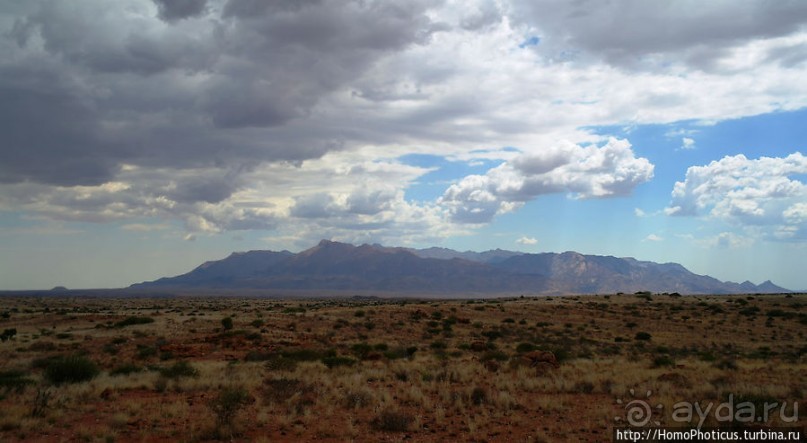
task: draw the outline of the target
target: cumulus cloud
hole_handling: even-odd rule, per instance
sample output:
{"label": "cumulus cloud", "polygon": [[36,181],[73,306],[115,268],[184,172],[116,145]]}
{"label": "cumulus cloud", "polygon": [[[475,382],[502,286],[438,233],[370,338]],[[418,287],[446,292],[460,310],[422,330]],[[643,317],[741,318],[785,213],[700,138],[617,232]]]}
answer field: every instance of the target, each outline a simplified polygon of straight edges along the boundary
{"label": "cumulus cloud", "polygon": [[665,240],[661,237],[655,234],[648,234],[650,235],[646,236],[644,240],[646,241],[657,242]]}
{"label": "cumulus cloud", "polygon": [[527,246],[536,245],[539,241],[533,237],[523,236],[516,240],[517,245],[518,244],[519,244]]}
{"label": "cumulus cloud", "polygon": [[628,141],[611,138],[607,143],[600,147],[594,145],[582,146],[567,142],[544,149],[522,154],[482,175],[471,175],[450,186],[439,200],[439,204],[446,207],[454,221],[465,223],[488,223],[495,215],[511,211],[523,204],[542,195],[554,193],[568,193],[571,197],[580,199],[609,197],[627,195],[638,185],[652,179],[654,166],[646,159],[636,157]]}
{"label": "cumulus cloud", "polygon": [[747,226],[774,227],[781,237],[802,236],[805,230],[804,203],[807,199],[807,185],[798,179],[791,177],[807,173],[807,157],[797,152],[785,157],[763,157],[756,159],[748,159],[744,155],[728,156],[704,166],[695,166],[688,168],[684,182],[675,182],[671,204],[666,210],[669,215],[680,216],[692,216],[703,215]]}
{"label": "cumulus cloud", "polygon": [[[807,106],[804,55],[807,44],[803,4],[779,2],[714,3],[698,8],[623,2],[580,4],[572,2],[469,1],[460,10],[449,2],[284,1],[226,0],[75,0],[68,2],[35,0],[0,3],[0,200],[2,208],[54,219],[105,222],[149,218],[178,221],[194,232],[271,228],[287,239],[329,232],[341,239],[364,234],[387,239],[453,235],[547,193],[566,193],[580,199],[623,195],[652,177],[652,164],[635,156],[626,141],[607,141],[587,128],[599,125],[632,125],[690,120],[719,120]],[[458,161],[498,160],[505,163],[481,175],[465,177],[447,189],[438,202],[414,203],[405,198],[407,187],[428,170],[407,168],[391,159],[412,153],[439,153]],[[778,236],[792,235],[802,210],[793,203],[780,211],[786,222]],[[632,23],[615,34],[612,23]],[[535,45],[519,46],[532,37]]]}
{"label": "cumulus cloud", "polygon": [[694,139],[688,137],[684,137],[683,139],[682,137],[682,142],[681,149],[688,150],[694,149],[695,147],[695,143]]}
{"label": "cumulus cloud", "polygon": [[699,240],[700,244],[706,247],[724,249],[732,249],[750,246],[754,242],[752,238],[747,237],[730,232],[723,232],[711,237]]}

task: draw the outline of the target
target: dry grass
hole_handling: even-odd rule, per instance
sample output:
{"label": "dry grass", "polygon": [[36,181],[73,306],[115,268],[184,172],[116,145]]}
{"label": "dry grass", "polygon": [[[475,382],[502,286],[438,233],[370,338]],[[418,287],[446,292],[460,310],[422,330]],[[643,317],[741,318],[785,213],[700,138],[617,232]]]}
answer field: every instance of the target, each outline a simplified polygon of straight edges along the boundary
{"label": "dry grass", "polygon": [[[232,427],[218,437],[241,441],[313,440],[340,441],[395,440],[407,435],[419,441],[464,440],[511,441],[601,441],[609,438],[615,417],[625,414],[616,400],[651,392],[649,401],[669,411],[680,401],[722,402],[730,397],[754,401],[805,402],[807,373],[803,322],[807,309],[799,297],[669,297],[655,294],[650,302],[631,295],[471,301],[393,301],[229,299],[0,299],[0,310],[12,313],[0,326],[17,328],[17,338],[0,344],[0,371],[22,370],[33,384],[0,390],[0,441],[81,439],[87,441],[196,440],[216,437],[209,401],[229,386],[241,386],[252,400],[239,405]],[[84,354],[99,365],[103,372],[91,381],[49,387],[42,375],[42,360],[50,356]],[[518,356],[530,348],[555,352],[561,367],[531,366]],[[165,377],[165,369],[186,360],[198,374]],[[42,389],[51,393],[41,415],[30,414]],[[128,317],[152,317],[154,323],[114,326]],[[233,329],[223,331],[221,319],[233,318]],[[115,368],[128,375],[109,375]],[[642,331],[650,340],[636,339]]]}

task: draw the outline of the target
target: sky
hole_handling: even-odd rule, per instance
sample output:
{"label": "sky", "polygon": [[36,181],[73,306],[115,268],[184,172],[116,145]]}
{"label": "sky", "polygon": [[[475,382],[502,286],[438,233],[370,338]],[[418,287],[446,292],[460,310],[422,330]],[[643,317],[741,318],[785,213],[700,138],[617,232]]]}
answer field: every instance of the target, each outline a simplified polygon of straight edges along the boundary
{"label": "sky", "polygon": [[220,259],[235,251],[263,249],[301,251],[323,239],[411,247],[441,246],[461,250],[508,249],[534,253],[568,251],[680,263],[696,273],[732,281],[773,282],[790,289],[807,290],[807,58],[807,2],[800,1],[484,0],[443,1],[191,0],[7,0],[0,3],[0,289],[113,288],[186,272],[205,261]]}

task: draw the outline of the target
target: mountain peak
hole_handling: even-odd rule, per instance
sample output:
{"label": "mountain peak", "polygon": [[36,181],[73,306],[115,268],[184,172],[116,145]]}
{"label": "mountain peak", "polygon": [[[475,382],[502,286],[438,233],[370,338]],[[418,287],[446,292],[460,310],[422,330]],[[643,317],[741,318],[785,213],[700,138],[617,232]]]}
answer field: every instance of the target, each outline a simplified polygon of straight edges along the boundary
{"label": "mountain peak", "polygon": [[779,293],[788,291],[768,281],[757,286],[749,282],[740,284],[720,281],[711,277],[696,275],[680,265],[672,263],[661,264],[609,256],[585,255],[575,252],[530,254],[499,249],[482,252],[461,252],[444,248],[415,249],[366,244],[360,246],[323,239],[317,245],[296,254],[290,252],[254,251],[234,253],[222,260],[206,262],[188,273],[134,286],[186,288],[212,287],[220,288],[293,289],[318,290],[378,290],[392,292],[494,293],[630,293],[641,291],[690,293]]}

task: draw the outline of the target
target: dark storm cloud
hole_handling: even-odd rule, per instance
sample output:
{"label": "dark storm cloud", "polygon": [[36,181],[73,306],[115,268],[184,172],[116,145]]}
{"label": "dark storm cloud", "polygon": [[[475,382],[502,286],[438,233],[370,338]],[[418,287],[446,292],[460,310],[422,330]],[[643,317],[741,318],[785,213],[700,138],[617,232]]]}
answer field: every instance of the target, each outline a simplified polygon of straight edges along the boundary
{"label": "dark storm cloud", "polygon": [[86,185],[103,183],[112,177],[114,166],[119,154],[114,144],[107,142],[98,136],[97,113],[92,103],[84,99],[79,87],[56,72],[57,67],[45,62],[22,66],[0,66],[0,133],[2,137],[0,153],[0,182],[10,183],[30,180],[59,185],[74,184]]}
{"label": "dark storm cloud", "polygon": [[154,0],[159,10],[159,17],[167,21],[173,21],[196,16],[201,14],[204,10],[206,4],[206,0]]}
{"label": "dark storm cloud", "polygon": [[[0,153],[0,181],[7,183],[26,181],[64,185],[90,185],[112,180],[123,164],[168,169],[217,167],[229,170],[248,169],[265,162],[313,159],[341,145],[313,130],[293,125],[294,121],[307,118],[312,108],[325,96],[357,78],[377,60],[410,45],[424,43],[440,27],[425,15],[428,5],[416,1],[398,5],[379,2],[296,2],[168,0],[127,0],[119,2],[100,0],[78,0],[69,2],[33,1],[0,6],[3,29],[0,46],[5,56],[0,62],[0,132],[3,138]],[[177,185],[177,199],[220,201],[238,187],[227,184],[203,186],[195,182]]]}

